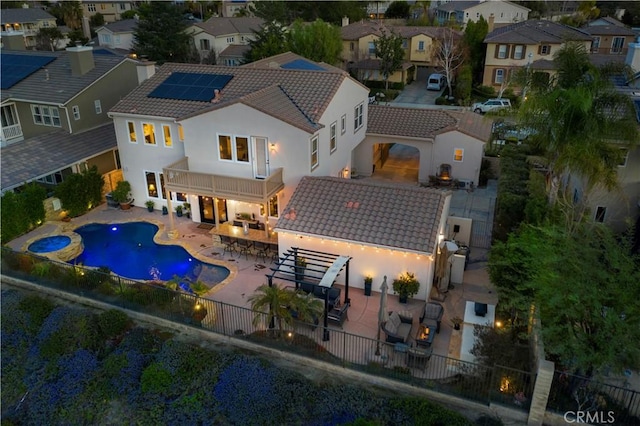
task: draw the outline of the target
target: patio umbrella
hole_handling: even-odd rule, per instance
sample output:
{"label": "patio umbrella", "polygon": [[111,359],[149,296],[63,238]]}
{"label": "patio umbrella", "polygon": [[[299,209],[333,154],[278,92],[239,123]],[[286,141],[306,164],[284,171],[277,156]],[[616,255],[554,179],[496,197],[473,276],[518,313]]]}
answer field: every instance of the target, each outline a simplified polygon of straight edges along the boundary
{"label": "patio umbrella", "polygon": [[377,344],[376,351],[376,355],[380,355],[380,333],[381,325],[388,320],[387,303],[387,294],[388,288],[387,281],[387,277],[385,274],[382,284],[380,288],[381,293],[380,300],[380,306],[378,318]]}

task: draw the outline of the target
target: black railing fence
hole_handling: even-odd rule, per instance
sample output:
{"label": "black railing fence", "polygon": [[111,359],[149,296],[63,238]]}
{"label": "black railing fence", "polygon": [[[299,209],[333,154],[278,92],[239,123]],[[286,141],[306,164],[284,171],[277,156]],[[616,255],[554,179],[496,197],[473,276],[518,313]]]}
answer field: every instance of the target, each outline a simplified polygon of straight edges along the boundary
{"label": "black railing fence", "polygon": [[578,412],[589,413],[592,419],[606,419],[610,424],[625,425],[640,425],[640,393],[631,389],[605,383],[595,379],[571,374],[564,371],[555,371],[552,383],[551,390],[546,409],[571,416]]}
{"label": "black railing fence", "polygon": [[258,344],[361,371],[402,381],[417,386],[487,404],[497,402],[528,411],[535,374],[498,366],[491,367],[415,350],[406,346],[386,343],[383,334],[380,340],[352,334],[333,327],[329,328],[329,340],[324,339],[325,335],[321,320],[319,325],[298,322],[278,328],[268,329],[268,314],[166,288],[161,283],[141,282],[120,277],[104,270],[62,263],[28,253],[18,252],[2,247],[2,274],[126,309],[150,315],[238,339],[244,339]]}

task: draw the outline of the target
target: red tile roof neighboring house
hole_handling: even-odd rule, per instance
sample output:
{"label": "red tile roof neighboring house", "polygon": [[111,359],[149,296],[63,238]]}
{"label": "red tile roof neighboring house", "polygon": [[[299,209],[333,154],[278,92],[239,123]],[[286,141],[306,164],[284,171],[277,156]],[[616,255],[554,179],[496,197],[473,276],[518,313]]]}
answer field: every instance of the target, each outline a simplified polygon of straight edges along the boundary
{"label": "red tile roof neighboring house", "polygon": [[593,37],[582,30],[557,23],[552,21],[542,20],[527,20],[510,25],[498,28],[488,34],[483,41],[486,43],[513,43],[528,44],[551,43],[560,44],[568,40],[583,41],[591,41]]}

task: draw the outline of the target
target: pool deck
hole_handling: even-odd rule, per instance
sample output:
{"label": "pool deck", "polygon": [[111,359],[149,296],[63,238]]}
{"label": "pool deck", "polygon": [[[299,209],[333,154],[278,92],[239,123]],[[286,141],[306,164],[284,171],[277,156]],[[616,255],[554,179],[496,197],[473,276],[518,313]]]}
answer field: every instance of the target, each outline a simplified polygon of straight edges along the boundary
{"label": "pool deck", "polygon": [[[169,228],[169,215],[162,215],[161,211],[148,212],[146,208],[134,207],[129,210],[122,210],[102,205],[90,212],[69,222],[49,221],[37,229],[6,244],[14,250],[24,251],[29,244],[39,238],[68,232],[78,227],[91,223],[118,223],[136,221],[149,221],[162,227],[154,240],[160,244],[177,244],[182,246],[198,259],[205,262],[226,266],[231,272],[228,278],[213,288],[205,297],[230,304],[250,308],[248,298],[258,286],[268,283],[265,275],[274,263],[258,261],[251,255],[248,260],[235,254],[223,256],[223,249],[216,236],[211,235],[209,229],[198,228],[199,224],[184,216],[180,218],[173,216],[178,236],[174,239],[169,238],[166,232]],[[463,285],[456,285],[449,291],[443,304],[445,311],[440,333],[436,337],[432,345],[434,354],[460,358],[462,342],[462,331],[454,331],[449,318],[463,317],[468,300],[495,305],[499,299],[490,284],[485,262],[472,262],[464,273]],[[363,289],[349,288],[349,295],[351,302],[347,319],[341,328],[346,332],[374,339],[377,337],[381,279],[373,282],[373,294],[365,297]],[[411,299],[408,304],[400,304],[396,295],[389,294],[387,300],[388,311],[410,311],[414,318],[412,338],[417,331],[420,313],[425,301]],[[474,257],[482,258],[486,253],[476,253]],[[464,323],[462,327],[472,329],[473,325]],[[468,348],[462,348],[465,353]]]}

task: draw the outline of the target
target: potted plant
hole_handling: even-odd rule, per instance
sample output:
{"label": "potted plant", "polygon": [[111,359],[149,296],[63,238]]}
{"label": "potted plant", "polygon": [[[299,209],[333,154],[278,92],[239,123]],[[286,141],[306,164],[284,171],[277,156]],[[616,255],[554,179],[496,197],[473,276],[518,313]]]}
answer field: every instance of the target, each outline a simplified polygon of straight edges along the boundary
{"label": "potted plant", "polygon": [[300,256],[296,256],[295,265],[295,271],[296,289],[299,285],[299,281],[304,281],[305,269],[307,265],[307,261],[305,257]]}
{"label": "potted plant", "polygon": [[455,331],[456,330],[460,330],[460,327],[463,321],[463,319],[457,316],[450,319],[452,320],[450,320],[452,323]]}
{"label": "potted plant", "polygon": [[364,292],[365,296],[371,296],[371,291],[373,278],[370,276],[366,276],[364,279]]}
{"label": "potted plant", "polygon": [[145,206],[146,206],[149,212],[153,212],[154,211],[155,201],[151,200],[149,200],[145,202]]}
{"label": "potted plant", "polygon": [[191,206],[190,203],[186,202],[184,202],[183,205],[184,213],[185,213],[187,218],[190,218],[191,216],[191,209],[190,211]]}
{"label": "potted plant", "polygon": [[413,273],[405,272],[398,278],[393,281],[392,285],[394,293],[398,294],[400,303],[407,303],[408,298],[414,296],[418,292],[420,284]]}
{"label": "potted plant", "polygon": [[162,206],[162,215],[168,215],[168,210],[167,206]]}
{"label": "potted plant", "polygon": [[182,217],[183,215],[183,209],[182,205],[179,205],[175,207],[176,212],[178,217]]}
{"label": "potted plant", "polygon": [[126,210],[130,208],[133,201],[131,198],[131,185],[128,181],[125,180],[118,182],[116,188],[112,192],[112,196],[114,201],[119,203],[121,209]]}

